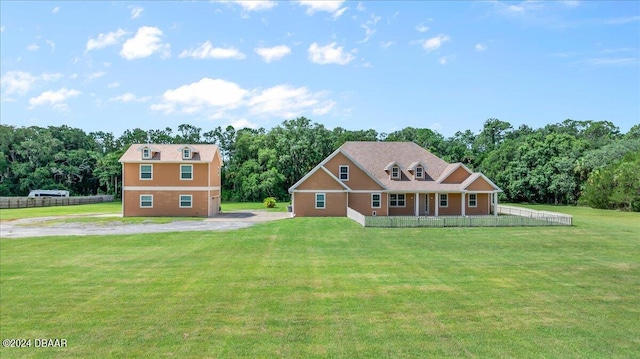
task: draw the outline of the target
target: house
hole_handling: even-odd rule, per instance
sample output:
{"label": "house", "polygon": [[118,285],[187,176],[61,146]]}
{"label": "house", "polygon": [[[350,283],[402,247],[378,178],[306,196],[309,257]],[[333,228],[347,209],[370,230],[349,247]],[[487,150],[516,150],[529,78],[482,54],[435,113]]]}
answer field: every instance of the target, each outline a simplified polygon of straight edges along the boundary
{"label": "house", "polygon": [[132,144],[119,160],[122,164],[123,187],[122,196],[123,216],[178,216],[211,217],[219,213],[221,188],[221,172],[222,160],[218,146],[205,144]]}
{"label": "house", "polygon": [[366,216],[460,216],[496,214],[497,202],[497,193],[502,191],[482,173],[472,171],[461,163],[448,163],[413,142],[346,142],[290,188],[294,216],[346,216],[348,207]]}

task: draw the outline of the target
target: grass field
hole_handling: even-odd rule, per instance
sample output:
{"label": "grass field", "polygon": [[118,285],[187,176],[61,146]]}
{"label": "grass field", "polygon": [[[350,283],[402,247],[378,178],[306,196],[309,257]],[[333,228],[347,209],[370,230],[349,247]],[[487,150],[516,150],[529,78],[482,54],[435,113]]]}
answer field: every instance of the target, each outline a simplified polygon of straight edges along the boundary
{"label": "grass field", "polygon": [[77,215],[122,214],[122,202],[104,202],[102,203],[81,205],[65,206],[41,207],[10,209],[0,209],[0,220],[13,220],[27,218],[58,216]]}
{"label": "grass field", "polygon": [[0,357],[112,358],[133,357],[173,358],[280,357],[382,358],[449,357],[497,358],[627,358],[640,357],[640,215],[583,208],[535,206],[539,209],[560,211],[574,215],[575,227],[511,228],[379,229],[362,227],[347,219],[300,218],[266,223],[238,231],[173,233],[123,236],[56,237],[0,240],[0,337],[5,338],[67,338],[67,348],[0,348]]}

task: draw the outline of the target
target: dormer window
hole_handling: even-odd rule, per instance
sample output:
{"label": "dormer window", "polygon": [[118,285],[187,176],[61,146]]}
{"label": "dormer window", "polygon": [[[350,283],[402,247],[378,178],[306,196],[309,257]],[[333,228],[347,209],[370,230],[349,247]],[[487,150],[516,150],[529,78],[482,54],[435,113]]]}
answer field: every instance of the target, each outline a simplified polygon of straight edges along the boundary
{"label": "dormer window", "polygon": [[399,179],[400,177],[400,168],[397,166],[393,166],[391,170],[391,178],[394,179]]}
{"label": "dormer window", "polygon": [[145,159],[150,159],[151,157],[151,150],[148,148],[144,148],[142,151],[142,158]]}
{"label": "dormer window", "polygon": [[349,166],[347,165],[340,165],[339,168],[339,176],[340,180],[344,181],[348,181],[349,179]]}
{"label": "dormer window", "polygon": [[191,159],[191,150],[188,148],[184,148],[182,151],[182,158],[186,160]]}
{"label": "dormer window", "polygon": [[415,175],[416,179],[421,179],[425,176],[424,175],[423,167],[419,166],[415,168]]}

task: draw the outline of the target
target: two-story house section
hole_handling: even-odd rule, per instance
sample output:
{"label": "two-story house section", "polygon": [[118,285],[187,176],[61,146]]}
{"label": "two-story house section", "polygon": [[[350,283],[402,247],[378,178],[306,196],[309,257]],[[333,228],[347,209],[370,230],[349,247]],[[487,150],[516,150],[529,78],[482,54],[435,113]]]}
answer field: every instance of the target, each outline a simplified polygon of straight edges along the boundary
{"label": "two-story house section", "polygon": [[123,216],[176,216],[211,217],[219,213],[221,189],[221,172],[222,160],[218,146],[205,144],[132,144],[119,160],[122,164],[123,187],[122,196]]}
{"label": "two-story house section", "polygon": [[308,173],[288,190],[292,196],[293,211],[295,216],[346,216],[348,207],[366,216],[459,216],[496,214],[497,194],[502,191],[482,173],[472,171],[461,163],[448,163],[412,142],[346,142]]}

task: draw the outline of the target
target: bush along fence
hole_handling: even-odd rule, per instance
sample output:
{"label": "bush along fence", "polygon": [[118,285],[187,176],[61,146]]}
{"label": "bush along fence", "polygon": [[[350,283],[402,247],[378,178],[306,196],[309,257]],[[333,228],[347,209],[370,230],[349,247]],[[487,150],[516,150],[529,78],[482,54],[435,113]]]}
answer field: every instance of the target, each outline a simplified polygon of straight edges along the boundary
{"label": "bush along fence", "polygon": [[0,209],[23,208],[41,207],[62,206],[89,204],[105,202],[112,202],[114,199],[112,195],[100,195],[98,196],[89,196],[67,197],[0,197]]}
{"label": "bush along fence", "polygon": [[572,226],[572,216],[553,212],[540,211],[536,211],[514,207],[502,206],[498,206],[498,216],[491,215],[483,216],[441,216],[437,217],[427,216],[366,216],[348,207],[347,214],[348,217],[365,227],[391,227],[404,228],[427,227],[506,227],[529,226]]}

